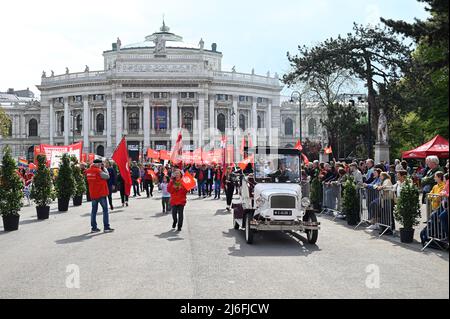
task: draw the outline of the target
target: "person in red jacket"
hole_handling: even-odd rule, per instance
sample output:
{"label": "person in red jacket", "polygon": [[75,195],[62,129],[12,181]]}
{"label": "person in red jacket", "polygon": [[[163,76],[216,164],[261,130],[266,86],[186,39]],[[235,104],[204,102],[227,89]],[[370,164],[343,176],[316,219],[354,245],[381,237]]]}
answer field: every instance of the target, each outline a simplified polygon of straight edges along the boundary
{"label": "person in red jacket", "polygon": [[180,170],[176,169],[173,173],[171,180],[167,188],[169,193],[171,194],[170,203],[172,210],[173,223],[172,228],[174,229],[178,226],[178,231],[181,231],[183,223],[183,215],[184,207],[186,203],[186,195],[188,191],[184,187],[181,182],[182,175]]}
{"label": "person in red jacket", "polygon": [[109,194],[109,190],[108,186],[109,174],[107,170],[103,165],[101,159],[96,159],[91,167],[85,171],[87,179],[89,190],[90,197],[92,201],[91,220],[91,232],[94,233],[101,231],[97,227],[96,217],[99,203],[102,207],[103,211],[103,218],[104,232],[111,232],[115,230],[110,227],[109,221],[107,197]]}

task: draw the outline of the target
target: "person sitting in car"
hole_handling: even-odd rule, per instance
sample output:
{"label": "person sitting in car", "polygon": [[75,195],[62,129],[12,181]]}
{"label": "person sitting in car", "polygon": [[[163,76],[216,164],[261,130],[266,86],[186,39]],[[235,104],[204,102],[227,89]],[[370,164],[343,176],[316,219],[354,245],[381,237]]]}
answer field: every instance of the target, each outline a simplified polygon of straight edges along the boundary
{"label": "person sitting in car", "polygon": [[286,181],[290,180],[290,173],[286,166],[287,165],[283,162],[280,162],[277,170],[267,176],[271,177],[274,181],[278,180],[278,182],[288,182]]}

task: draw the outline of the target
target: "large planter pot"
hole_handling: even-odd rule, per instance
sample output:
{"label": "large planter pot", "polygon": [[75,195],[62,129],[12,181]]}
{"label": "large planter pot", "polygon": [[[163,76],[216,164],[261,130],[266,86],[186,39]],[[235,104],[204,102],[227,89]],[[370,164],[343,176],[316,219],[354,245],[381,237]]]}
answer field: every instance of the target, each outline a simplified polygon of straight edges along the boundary
{"label": "large planter pot", "polygon": [[12,215],[7,215],[2,217],[3,219],[4,230],[7,231],[13,231],[18,230],[20,216]]}
{"label": "large planter pot", "polygon": [[358,216],[350,215],[346,215],[346,220],[348,225],[350,226],[354,226],[358,224],[359,220]]}
{"label": "large planter pot", "polygon": [[42,220],[50,218],[49,217],[50,206],[36,206],[37,218],[38,220]]}
{"label": "large planter pot", "polygon": [[81,194],[81,196],[77,196],[73,197],[73,205],[76,206],[80,206],[82,205],[82,201],[83,197]]}
{"label": "large planter pot", "polygon": [[69,199],[62,199],[58,198],[58,211],[63,212],[68,211],[69,201]]}
{"label": "large planter pot", "polygon": [[400,228],[400,239],[402,243],[411,243],[413,242],[414,234],[414,229],[408,229]]}

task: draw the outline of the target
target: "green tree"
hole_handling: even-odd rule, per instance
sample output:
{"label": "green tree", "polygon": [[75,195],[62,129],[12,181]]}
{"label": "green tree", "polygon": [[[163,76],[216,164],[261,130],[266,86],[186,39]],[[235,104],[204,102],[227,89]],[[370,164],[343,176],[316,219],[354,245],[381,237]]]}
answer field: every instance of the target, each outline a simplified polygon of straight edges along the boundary
{"label": "green tree", "polygon": [[75,191],[75,182],[73,176],[72,169],[70,163],[70,159],[68,154],[63,154],[60,165],[58,174],[55,185],[58,199],[69,200],[74,195]]}
{"label": "green tree", "polygon": [[24,186],[18,174],[17,165],[11,155],[11,149],[7,145],[4,150],[4,153],[2,161],[2,166],[0,170],[0,213],[4,216],[10,215],[19,216],[19,212],[23,204],[23,188]]}
{"label": "green tree", "polygon": [[419,199],[419,191],[409,178],[407,179],[400,193],[400,196],[396,205],[394,209],[394,216],[396,220],[402,224],[404,229],[411,229],[415,226],[419,225],[419,221],[421,216],[421,213]]}
{"label": "green tree", "polygon": [[357,188],[353,177],[349,177],[346,181],[343,186],[343,197],[342,208],[343,212],[346,216],[346,219],[349,225],[356,225],[360,220],[360,215],[359,196]]}
{"label": "green tree", "polygon": [[448,96],[448,85],[449,23],[448,16],[449,0],[417,0],[427,4],[426,11],[430,12],[430,16],[426,21],[417,20],[413,23],[380,18],[394,32],[410,37],[416,42],[417,46],[412,55],[412,63],[410,69],[406,72],[405,77],[395,83],[386,91],[385,100],[390,106],[394,119],[390,124],[392,150],[397,157],[401,155],[401,151],[415,147],[439,134],[447,138],[449,137],[448,107],[449,103]]}
{"label": "green tree", "polygon": [[378,122],[378,107],[376,103],[377,86],[399,79],[403,70],[409,69],[410,61],[410,48],[403,43],[403,39],[399,39],[392,30],[378,26],[368,27],[354,24],[353,33],[349,33],[344,37],[331,38],[311,48],[299,47],[299,54],[294,56],[287,55],[293,69],[290,73],[283,75],[283,81],[287,84],[292,84],[298,81],[306,81],[316,74],[330,75],[339,70],[347,70],[350,76],[353,76],[364,81],[368,91],[368,126],[373,129],[367,133],[369,139],[368,144],[369,157],[371,155],[372,143],[371,139]]}
{"label": "green tree", "polygon": [[46,159],[45,155],[38,155],[37,158],[38,164],[37,171],[34,177],[31,191],[30,196],[34,201],[38,207],[44,207],[49,205],[55,197],[53,190],[53,185],[51,177],[50,172],[46,165]]}
{"label": "green tree", "polygon": [[8,136],[9,130],[11,124],[11,120],[10,119],[6,114],[3,109],[3,108],[0,107],[0,135],[3,136]]}
{"label": "green tree", "polygon": [[75,185],[74,197],[75,196],[83,196],[86,191],[85,179],[80,167],[77,159],[76,156],[71,156],[71,165],[73,177]]}

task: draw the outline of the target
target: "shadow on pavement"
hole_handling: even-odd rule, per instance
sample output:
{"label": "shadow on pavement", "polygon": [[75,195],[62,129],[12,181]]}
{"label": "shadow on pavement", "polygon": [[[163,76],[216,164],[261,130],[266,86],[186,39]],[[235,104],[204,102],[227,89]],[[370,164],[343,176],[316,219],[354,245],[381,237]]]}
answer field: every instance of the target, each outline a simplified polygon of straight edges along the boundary
{"label": "shadow on pavement", "polygon": [[[296,234],[294,236],[293,234],[280,231],[271,231],[255,232],[254,237],[253,244],[246,244],[244,231],[231,229],[227,232],[223,232],[223,237],[235,238],[236,242],[234,246],[229,247],[229,255],[238,257],[259,256],[306,256],[312,253],[321,250],[317,245],[311,245],[307,243],[306,238]],[[240,246],[237,249],[236,244]]]}
{"label": "shadow on pavement", "polygon": [[[421,243],[414,239],[413,243],[402,243],[400,240],[400,234],[397,228],[394,236],[386,234],[380,237],[380,232],[376,230],[372,231],[366,230],[367,225],[363,224],[355,229],[356,226],[351,226],[347,224],[345,220],[337,219],[333,221],[333,217],[326,215],[321,215],[320,218],[326,219],[350,230],[355,231],[361,231],[370,236],[370,240],[381,240],[389,242],[394,246],[398,246],[407,249],[411,251],[418,252],[428,255],[434,254],[447,261],[449,261],[449,256],[448,251],[436,249],[427,248],[425,251],[421,252],[422,247]],[[420,229],[415,229],[415,232],[420,231]],[[398,227],[397,223],[395,227]]]}
{"label": "shadow on pavement", "polygon": [[64,239],[58,240],[55,241],[56,244],[67,244],[79,242],[90,239],[97,236],[105,234],[103,232],[93,233],[89,233],[91,232],[80,235],[69,237]]}
{"label": "shadow on pavement", "polygon": [[161,239],[166,239],[170,241],[181,240],[183,240],[183,238],[178,237],[179,234],[180,233],[174,230],[169,230],[171,231],[164,232],[158,235],[155,235],[155,237],[157,237]]}
{"label": "shadow on pavement", "polygon": [[19,225],[24,225],[33,223],[47,221],[45,220],[38,220],[37,218],[35,219],[21,220],[19,221]]}
{"label": "shadow on pavement", "polygon": [[217,209],[215,215],[230,215],[230,217],[232,213],[230,210],[230,212],[225,209],[219,209],[218,211]]}
{"label": "shadow on pavement", "polygon": [[161,213],[158,213],[149,217],[154,218],[158,218],[166,216],[171,216],[171,212],[167,213],[165,213],[159,212]]}

